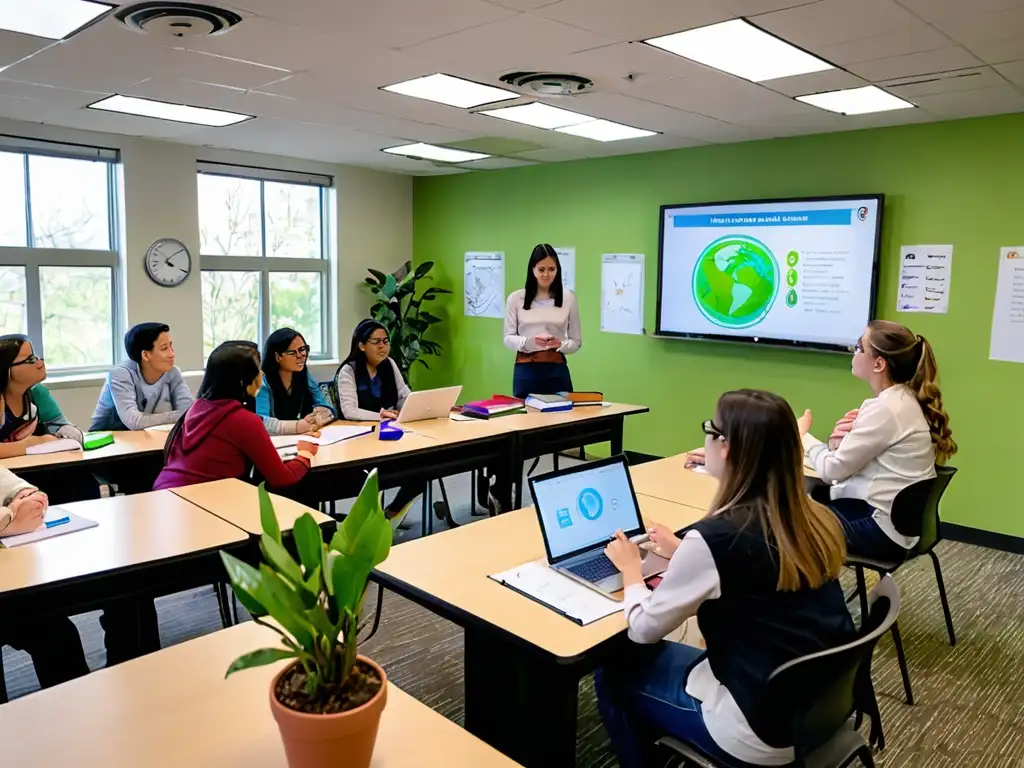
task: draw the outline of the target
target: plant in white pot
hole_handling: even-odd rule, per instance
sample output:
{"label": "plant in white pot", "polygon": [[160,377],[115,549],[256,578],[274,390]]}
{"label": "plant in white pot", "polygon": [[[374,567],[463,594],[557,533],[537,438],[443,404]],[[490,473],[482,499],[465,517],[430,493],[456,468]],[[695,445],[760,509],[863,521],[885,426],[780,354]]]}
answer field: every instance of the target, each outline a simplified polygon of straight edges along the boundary
{"label": "plant in white pot", "polygon": [[[371,570],[388,556],[392,540],[392,528],[379,505],[377,472],[372,471],[347,517],[327,546],[315,521],[308,513],[296,520],[293,531],[299,562],[286,551],[270,497],[261,484],[259,493],[262,533],[260,546],[265,561],[255,568],[226,553],[220,553],[236,595],[256,621],[281,635],[281,647],[263,648],[241,656],[230,665],[228,673],[294,658],[271,682],[270,701],[291,768],[316,768],[343,764],[348,768],[364,768],[370,764],[381,714],[386,701],[386,677],[382,667],[357,653],[361,610]],[[268,615],[277,625],[261,620]]]}

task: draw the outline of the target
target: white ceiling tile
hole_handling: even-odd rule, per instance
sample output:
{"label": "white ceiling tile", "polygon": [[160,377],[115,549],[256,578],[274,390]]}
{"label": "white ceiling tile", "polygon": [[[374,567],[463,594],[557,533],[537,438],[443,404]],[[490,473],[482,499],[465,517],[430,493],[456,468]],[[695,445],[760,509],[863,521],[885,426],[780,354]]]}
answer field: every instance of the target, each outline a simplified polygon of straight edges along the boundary
{"label": "white ceiling tile", "polygon": [[79,108],[100,100],[108,94],[58,88],[3,79],[4,73],[0,73],[0,94],[13,97],[28,98],[72,108]]}
{"label": "white ceiling tile", "polygon": [[0,69],[36,53],[54,44],[53,40],[41,38],[0,29]]}
{"label": "white ceiling tile", "polygon": [[888,33],[832,45],[814,46],[814,52],[835,65],[844,67],[860,62],[945,48],[954,44],[947,36],[927,25],[921,24],[895,32]]}
{"label": "white ceiling tile", "polygon": [[562,0],[557,3],[542,8],[534,14],[594,32],[616,40],[629,41],[649,38],[725,21],[735,17],[734,13],[728,10],[717,0],[620,0]]}
{"label": "white ceiling tile", "polygon": [[477,170],[497,170],[511,168],[526,167],[537,163],[534,161],[525,160],[512,157],[500,157],[496,156],[466,164],[466,169]]}
{"label": "white ceiling tile", "polygon": [[587,149],[543,148],[545,149],[535,150],[518,154],[516,156],[530,159],[540,163],[553,163],[580,160],[590,156]]}
{"label": "white ceiling tile", "polygon": [[32,99],[0,94],[0,117],[32,123],[60,124],[61,118],[66,116],[74,110],[70,108],[55,104]]}
{"label": "white ceiling tile", "polygon": [[945,18],[958,15],[964,15],[967,8],[973,14],[987,13],[1015,8],[1024,5],[1020,0],[972,0],[968,3],[963,0],[896,0],[904,7],[927,20]]}
{"label": "white ceiling tile", "polygon": [[818,2],[820,0],[722,0],[722,5],[737,16],[749,17]]}
{"label": "white ceiling tile", "polygon": [[912,101],[921,96],[965,90],[974,90],[1001,86],[1007,83],[992,67],[982,67],[941,74],[941,76],[920,76],[887,81],[881,84],[888,91],[898,96]]}
{"label": "white ceiling tile", "polygon": [[1013,37],[997,40],[988,40],[973,42],[966,46],[977,57],[990,64],[1000,64],[1024,59],[1024,35],[1017,35]]}
{"label": "white ceiling tile", "polygon": [[923,96],[915,100],[921,107],[936,116],[947,119],[1016,112],[1024,112],[1024,95],[1008,84],[998,87]]}
{"label": "white ceiling tile", "polygon": [[815,53],[824,46],[878,35],[902,28],[913,28],[924,23],[891,0],[821,0],[817,2],[759,16],[754,20],[756,24],[789,42]]}
{"label": "white ceiling tile", "polygon": [[1024,61],[1016,61],[995,66],[995,70],[1003,77],[1018,86],[1024,86]]}
{"label": "white ceiling tile", "polygon": [[592,93],[576,98],[571,106],[573,110],[592,116],[624,123],[639,128],[674,134],[677,138],[691,136],[690,130],[697,134],[706,134],[708,130],[719,126],[720,122],[703,116],[627,95],[610,93]]}
{"label": "white ceiling tile", "polygon": [[292,71],[300,71],[329,60],[333,51],[338,47],[338,41],[323,33],[315,26],[304,28],[266,18],[252,17],[245,20],[227,33],[219,36],[203,38],[193,38],[183,41],[183,47],[256,63],[285,68]]}
{"label": "white ceiling tile", "polygon": [[408,54],[441,67],[498,70],[533,70],[533,60],[545,52],[565,54],[609,45],[618,41],[554,21],[526,14],[522,14],[506,20],[439,38],[403,49]]}
{"label": "white ceiling tile", "polygon": [[947,72],[979,66],[982,62],[963,48],[953,47],[937,50],[892,57],[854,64],[847,67],[853,72],[873,82],[877,82],[928,74]]}
{"label": "white ceiling tile", "polygon": [[281,79],[290,75],[288,71],[226,58],[197,51],[168,49],[167,61],[159,69],[157,74],[161,76],[173,76],[181,79],[245,89],[252,89]]}
{"label": "white ceiling tile", "polygon": [[973,0],[969,3],[965,2],[958,3],[946,13],[928,14],[927,21],[957,42],[967,44],[983,40],[1002,39],[1020,34],[1024,26],[1024,3],[1017,2],[1010,6],[987,10],[983,7],[978,7]]}
{"label": "white ceiling tile", "polygon": [[762,84],[770,89],[791,97],[845,89],[856,88],[868,85],[866,81],[842,69],[835,69],[771,80]]}
{"label": "white ceiling tile", "polygon": [[544,7],[560,1],[558,0],[487,0],[492,4],[502,7],[518,11],[529,11]]}

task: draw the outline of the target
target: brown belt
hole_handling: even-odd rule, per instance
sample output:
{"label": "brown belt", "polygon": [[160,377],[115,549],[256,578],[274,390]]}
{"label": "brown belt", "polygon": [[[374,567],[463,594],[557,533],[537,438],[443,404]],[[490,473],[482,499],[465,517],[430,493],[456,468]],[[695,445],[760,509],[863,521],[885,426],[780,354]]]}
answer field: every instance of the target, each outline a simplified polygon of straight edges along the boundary
{"label": "brown belt", "polygon": [[516,359],[516,363],[558,363],[563,364],[567,362],[564,354],[556,350],[540,350],[533,352],[517,352]]}

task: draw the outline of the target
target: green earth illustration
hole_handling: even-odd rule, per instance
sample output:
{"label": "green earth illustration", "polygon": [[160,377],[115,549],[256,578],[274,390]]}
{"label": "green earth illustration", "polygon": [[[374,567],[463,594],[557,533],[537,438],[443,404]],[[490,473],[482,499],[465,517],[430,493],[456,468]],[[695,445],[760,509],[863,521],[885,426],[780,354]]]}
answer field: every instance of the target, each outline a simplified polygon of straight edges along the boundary
{"label": "green earth illustration", "polygon": [[698,308],[707,319],[717,325],[733,329],[745,328],[757,324],[767,315],[777,295],[780,279],[778,262],[769,248],[756,239],[741,235],[731,235],[719,239],[708,245],[697,259],[692,275],[692,292]]}

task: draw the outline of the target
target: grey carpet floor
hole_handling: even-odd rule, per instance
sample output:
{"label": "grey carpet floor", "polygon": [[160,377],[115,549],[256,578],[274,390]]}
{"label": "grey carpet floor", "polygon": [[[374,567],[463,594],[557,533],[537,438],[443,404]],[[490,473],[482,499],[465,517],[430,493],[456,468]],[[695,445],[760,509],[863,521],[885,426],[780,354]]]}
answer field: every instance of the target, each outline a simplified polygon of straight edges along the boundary
{"label": "grey carpet floor", "polygon": [[[904,703],[902,683],[890,637],[883,638],[875,652],[874,675],[889,746],[877,756],[877,764],[886,768],[1024,768],[1024,557],[946,541],[939,549],[959,644],[949,647],[932,569],[927,559],[917,560],[896,576],[904,597],[900,623],[917,704],[910,708]],[[382,628],[364,650],[387,669],[390,678],[411,695],[460,724],[463,719],[462,672],[462,632],[458,628],[394,594],[385,595]],[[163,646],[169,646],[220,629],[219,615],[212,588],[168,596],[157,601]],[[591,680],[581,685],[578,730],[577,766],[617,766],[596,712]],[[10,696],[28,695],[38,688],[29,657],[4,647],[3,659]],[[97,614],[75,616],[93,670],[103,666],[105,657]],[[457,520],[470,522],[468,475],[445,481]],[[402,540],[418,536],[418,513],[416,527],[401,534]]]}

